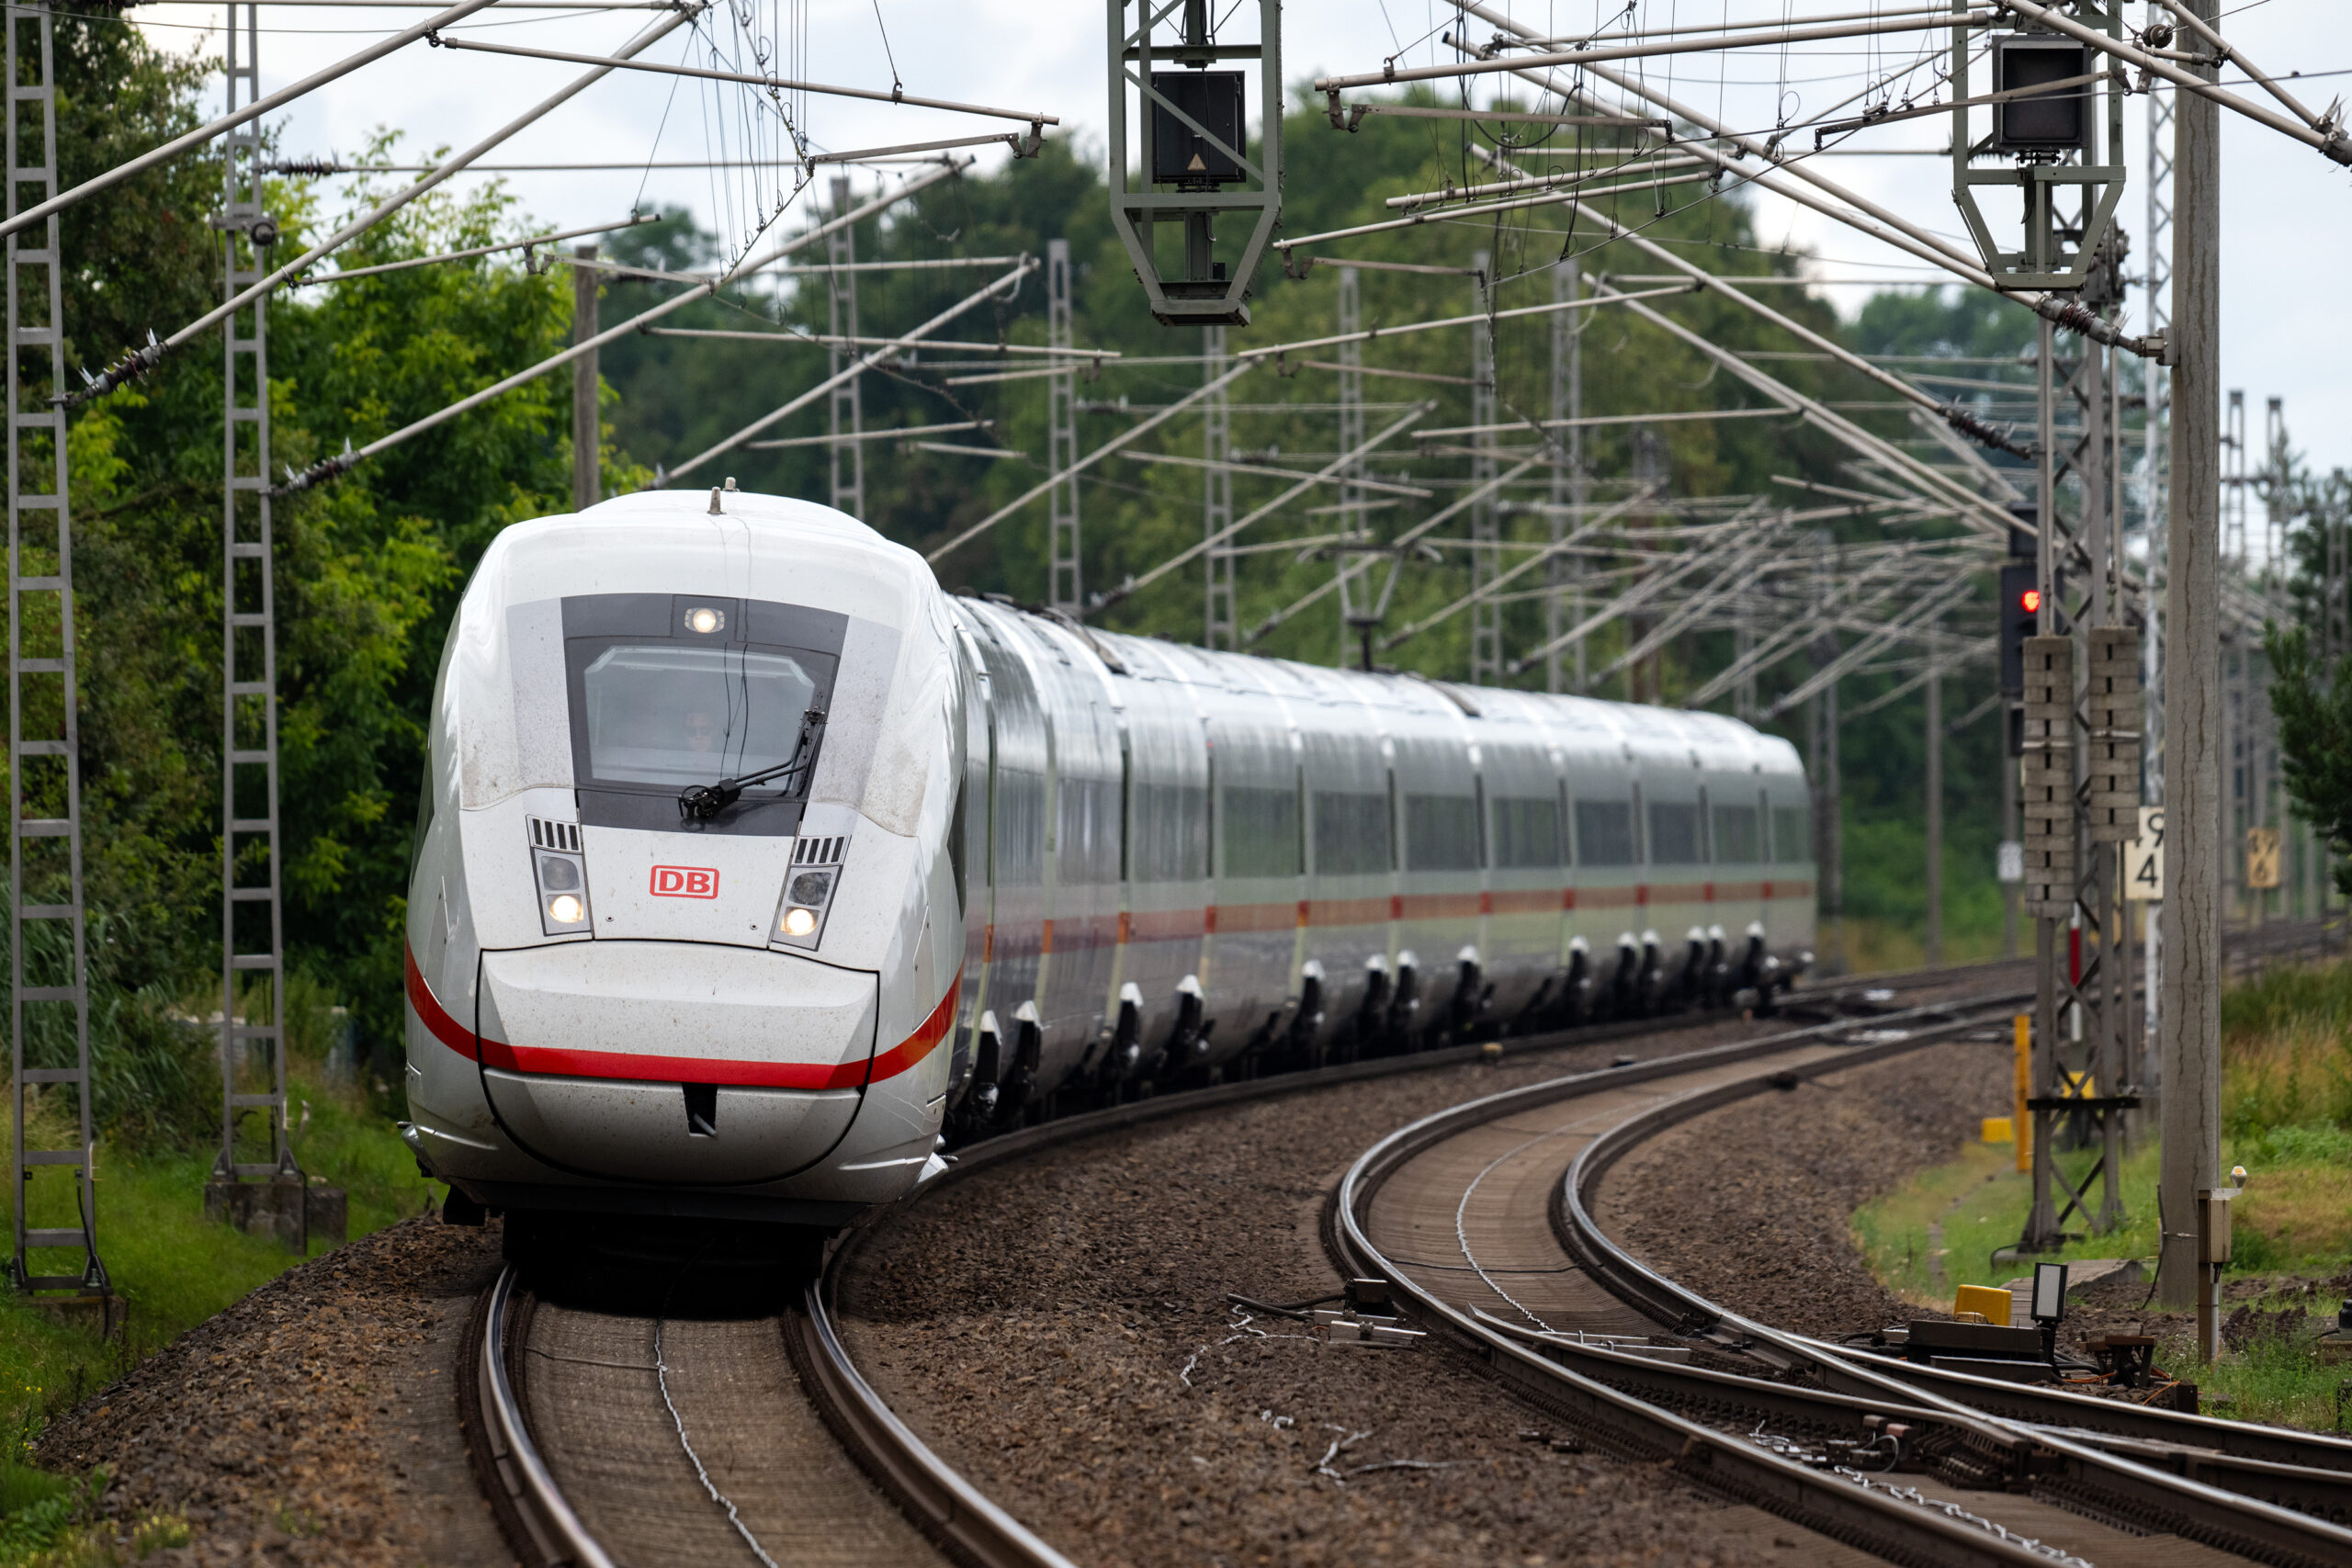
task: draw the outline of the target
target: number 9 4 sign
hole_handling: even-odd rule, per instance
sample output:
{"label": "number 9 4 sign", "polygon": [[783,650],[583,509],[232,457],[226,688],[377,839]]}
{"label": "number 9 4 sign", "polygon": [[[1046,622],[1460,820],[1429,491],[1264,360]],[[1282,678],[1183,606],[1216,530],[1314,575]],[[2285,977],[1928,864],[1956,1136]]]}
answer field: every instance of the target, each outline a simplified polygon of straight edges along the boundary
{"label": "number 9 4 sign", "polygon": [[2164,895],[2164,852],[2165,808],[2144,806],[2139,808],[2139,838],[2123,844],[2126,898],[2137,901],[2162,901]]}

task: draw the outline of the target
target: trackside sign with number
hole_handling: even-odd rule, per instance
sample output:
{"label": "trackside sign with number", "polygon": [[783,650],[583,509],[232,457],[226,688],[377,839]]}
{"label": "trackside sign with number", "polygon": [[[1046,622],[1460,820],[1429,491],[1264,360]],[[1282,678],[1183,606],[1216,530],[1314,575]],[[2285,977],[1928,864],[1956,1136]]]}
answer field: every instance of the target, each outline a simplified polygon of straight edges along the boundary
{"label": "trackside sign with number", "polygon": [[2139,808],[2139,837],[2123,845],[2126,895],[2130,900],[2156,902],[2164,899],[2164,807],[2144,806]]}

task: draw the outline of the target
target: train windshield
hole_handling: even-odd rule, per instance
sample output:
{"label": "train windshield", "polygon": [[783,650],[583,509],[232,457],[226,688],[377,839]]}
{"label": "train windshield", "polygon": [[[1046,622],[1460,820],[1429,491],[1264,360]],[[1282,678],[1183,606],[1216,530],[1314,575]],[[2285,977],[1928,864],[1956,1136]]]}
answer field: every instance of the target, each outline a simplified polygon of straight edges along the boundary
{"label": "train windshield", "polygon": [[[677,788],[759,773],[792,761],[805,714],[820,692],[820,681],[802,660],[786,653],[729,646],[619,645],[605,648],[589,662],[582,675],[591,773],[598,783]],[[761,793],[797,793],[797,782],[787,777]]]}

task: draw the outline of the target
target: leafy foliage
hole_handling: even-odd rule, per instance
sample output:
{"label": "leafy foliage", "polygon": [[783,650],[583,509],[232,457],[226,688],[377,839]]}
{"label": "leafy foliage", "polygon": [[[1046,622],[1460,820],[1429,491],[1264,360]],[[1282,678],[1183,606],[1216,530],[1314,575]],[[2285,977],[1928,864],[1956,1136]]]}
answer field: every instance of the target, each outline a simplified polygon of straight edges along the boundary
{"label": "leafy foliage", "polygon": [[[137,383],[79,410],[71,428],[89,897],[96,921],[101,1111],[167,1139],[201,1132],[209,1038],[173,1016],[214,985],[220,865],[221,340],[202,336]],[[288,950],[312,987],[350,1002],[366,1048],[396,1038],[406,837],[436,654],[463,579],[500,527],[569,505],[569,377],[541,377],[274,508]],[[554,351],[569,338],[571,279],[492,256],[283,291],[270,308],[273,471],[296,468],[404,426]],[[1059,141],[999,173],[945,180],[855,231],[862,260],[1035,256],[1064,237],[1076,263],[1076,340],[1125,356],[1081,384],[1083,448],[1200,384],[1199,335],[1150,322],[1087,152]],[[1473,406],[1459,375],[1474,331],[1491,337],[1503,419],[1548,416],[1555,325],[1580,327],[1587,414],[1629,418],[1587,431],[1582,450],[1603,482],[1627,471],[1638,414],[1759,405],[1748,387],[1638,310],[1608,308],[1385,337],[1366,347],[1371,430],[1415,411],[1428,429],[1469,423]],[[605,350],[607,494],[646,486],[654,460],[674,468],[816,383],[831,355],[800,337],[831,326],[827,275],[808,269],[697,301],[664,325],[778,332],[775,343],[628,334]],[[988,352],[944,345],[863,378],[866,427],[987,421],[953,445],[1001,445],[1002,459],[876,446],[867,469],[866,519],[890,537],[931,550],[1043,478],[1045,384]],[[95,364],[206,312],[219,298],[218,159],[187,156],[75,207],[66,220],[68,364]],[[1759,243],[1736,193],[1703,201],[1688,186],[1600,198],[1570,240],[1565,207],[1497,217],[1483,237],[1497,311],[1549,301],[1559,258],[1620,277],[1659,272],[1657,255],[1599,237],[1598,213],[1721,274],[1786,275],[1797,258]],[[109,18],[60,18],[61,143],[69,185],[198,121],[205,62],[165,54]],[[1389,197],[1491,176],[1459,128],[1377,117],[1347,136],[1304,109],[1289,120],[1285,231],[1295,235],[1390,219]],[[1896,822],[1917,814],[1917,698],[1887,707],[1848,736],[1848,814],[1878,838],[1854,872],[1854,911],[1913,918],[1918,884]],[[1198,473],[1115,460],[1084,479],[1088,585],[1114,590],[1202,538]],[[1774,475],[1837,478],[1848,455],[1804,423],[1775,417],[1657,424],[1675,495],[1792,498]],[[1259,650],[1321,661],[1345,654],[1331,601],[1288,619],[1274,614],[1330,580],[1330,561],[1280,549],[1244,559],[1238,616]],[[1334,455],[1329,351],[1302,350],[1235,385],[1266,458]],[[345,249],[345,267],[429,255],[528,232],[508,196],[429,195]],[[1233,352],[1333,332],[1336,275],[1268,262]],[[941,563],[946,583],[1041,598],[1046,517],[1032,505]],[[995,264],[857,275],[864,330],[927,320],[1008,268]],[[2011,327],[1996,310],[1941,299],[1874,307],[1854,336],[1868,346],[1928,342],[1977,351]],[[1370,267],[1360,272],[1363,325],[1393,325],[1475,310],[1472,277]],[[823,446],[737,447],[686,478],[831,500]],[[1100,612],[1114,628],[1196,639],[1204,577],[1197,564]],[[714,240],[674,213],[608,241],[617,261],[675,274],[714,263]],[[1704,293],[1656,302],[1662,315],[1736,351],[1779,349],[1786,338],[1732,300]],[[1463,446],[1433,441],[1411,464],[1430,500],[1397,499],[1371,515],[1385,538],[1461,494],[1471,470]],[[941,335],[962,343],[1043,343],[1044,291],[1035,283],[964,315]],[[282,180],[269,197],[290,246],[383,193]],[[1417,224],[1348,240],[1347,258],[1429,268],[1460,264],[1458,231]],[[1467,552],[1402,570],[1388,625],[1428,618],[1467,588]],[[1467,672],[1469,619],[1445,616],[1388,656],[1437,675]],[[1729,657],[1729,631],[1683,637],[1652,666],[1667,701]],[[1957,743],[1955,823],[1986,822],[1990,726]],[[1328,534],[1327,491],[1273,510],[1241,544]],[[1835,365],[1789,360],[1771,371],[1810,395],[1851,402],[1872,389]],[[604,286],[607,326],[669,297],[675,285],[620,276]],[[1540,546],[1554,525],[1539,508],[1504,507],[1505,549]],[[1826,306],[1792,289],[1772,300],[1820,332],[1841,331]],[[1539,639],[1541,604],[1510,604],[1506,637],[1521,649]],[[1233,484],[1237,515],[1272,502],[1279,481],[1243,474]],[[825,429],[821,401],[763,434],[808,437]],[[1989,881],[1954,876],[1956,909],[1990,910]],[[1626,646],[1627,627],[1607,626],[1587,650],[1596,669]],[[1953,852],[1989,863],[1989,832],[1960,827]],[[1875,538],[1870,518],[1824,516],[1838,537]],[[1400,435],[1371,458],[1384,479],[1413,442]],[[1908,429],[1895,412],[1854,415],[1894,439]],[[1787,665],[1763,681],[1765,700],[1803,672]],[[1948,712],[1973,701],[1973,676],[1955,681]],[[383,135],[368,155],[389,164],[398,142]]]}
{"label": "leafy foliage", "polygon": [[[208,333],[164,361],[150,377],[78,411],[71,428],[87,895],[93,918],[94,1043],[102,1069],[98,1107],[159,1134],[194,1135],[208,1121],[188,1111],[212,1095],[208,1033],[170,1025],[171,998],[206,995],[219,946],[222,500],[222,339]],[[290,961],[355,1004],[364,1037],[380,1045],[396,1039],[405,843],[437,649],[465,570],[505,522],[561,509],[569,494],[569,382],[545,378],[396,449],[334,486],[279,498],[273,506],[281,762],[282,877]],[[569,282],[490,261],[409,269],[277,297],[269,318],[273,475],[399,427],[551,352],[569,336]],[[189,155],[74,207],[66,221],[68,365],[99,363],[153,331],[164,336],[218,303],[220,254],[205,216],[218,209],[222,169],[216,157]],[[60,156],[68,185],[197,122],[203,62],[165,55],[112,19],[59,17]],[[496,190],[463,197],[437,191],[368,232],[338,258],[354,266],[490,243],[516,230],[511,199]],[[329,221],[318,188],[277,182],[267,195],[291,245]],[[343,197],[355,211],[379,195],[364,184]]]}
{"label": "leafy foliage", "polygon": [[2315,646],[2307,625],[2272,626],[2266,629],[2265,646],[2271,666],[2271,695],[2285,785],[2301,813],[2325,839],[2335,857],[2334,876],[2338,891],[2352,895],[2352,660],[2328,660]]}

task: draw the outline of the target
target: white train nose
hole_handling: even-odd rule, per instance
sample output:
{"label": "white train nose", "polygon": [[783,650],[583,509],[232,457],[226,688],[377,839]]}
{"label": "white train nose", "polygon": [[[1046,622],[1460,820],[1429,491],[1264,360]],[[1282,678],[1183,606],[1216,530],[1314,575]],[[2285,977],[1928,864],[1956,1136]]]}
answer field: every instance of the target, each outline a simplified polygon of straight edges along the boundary
{"label": "white train nose", "polygon": [[494,1113],[516,1144],[544,1162],[581,1175],[639,1181],[718,1184],[775,1181],[808,1166],[836,1144],[854,1115],[872,1063],[878,1001],[876,976],[782,953],[695,943],[601,941],[484,953],[481,1029],[484,1084]]}

